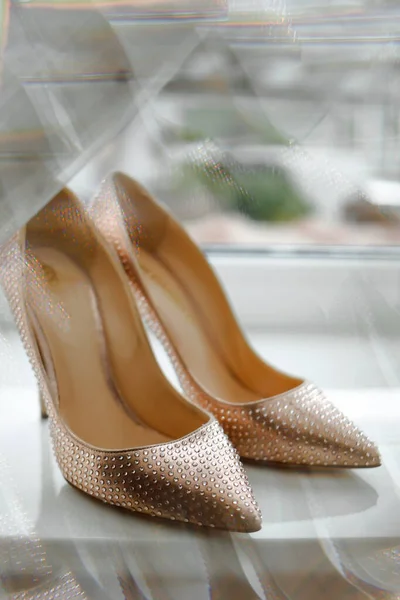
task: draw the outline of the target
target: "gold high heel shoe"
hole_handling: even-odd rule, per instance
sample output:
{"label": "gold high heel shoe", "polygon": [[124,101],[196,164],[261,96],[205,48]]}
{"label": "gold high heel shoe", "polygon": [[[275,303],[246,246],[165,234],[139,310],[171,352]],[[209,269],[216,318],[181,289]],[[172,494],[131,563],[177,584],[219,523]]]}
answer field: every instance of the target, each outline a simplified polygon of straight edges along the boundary
{"label": "gold high heel shoe", "polygon": [[[264,362],[249,346],[236,320],[221,286],[201,251],[172,216],[153,200],[145,189],[124,174],[116,173],[104,183],[94,204],[99,224],[116,248],[130,278],[142,316],[163,343],[173,363],[183,389],[191,400],[214,414],[242,457],[279,464],[336,467],[375,467],[381,465],[378,450],[356,426],[328,401],[321,390],[311,383],[282,373]],[[112,207],[116,202],[124,216],[126,232],[118,229],[116,216],[110,217]]]}
{"label": "gold high heel shoe", "polygon": [[23,341],[38,379],[42,401],[42,413],[48,413],[54,450],[62,474],[70,484],[106,503],[154,516],[236,531],[257,531],[261,523],[260,513],[238,456],[216,419],[182,397],[164,377],[152,353],[124,271],[114,249],[106,243],[74,196],[64,189],[2,249],[1,263],[3,283]]}

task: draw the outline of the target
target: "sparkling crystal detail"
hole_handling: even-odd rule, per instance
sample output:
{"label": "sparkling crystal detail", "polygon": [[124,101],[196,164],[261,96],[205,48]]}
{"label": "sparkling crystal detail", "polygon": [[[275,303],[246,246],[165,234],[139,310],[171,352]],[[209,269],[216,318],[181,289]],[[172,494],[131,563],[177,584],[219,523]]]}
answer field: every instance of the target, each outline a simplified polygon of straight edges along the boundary
{"label": "sparkling crystal detail", "polygon": [[[121,212],[121,205],[130,202],[125,192],[115,188],[111,181],[105,181],[102,192],[103,201],[98,202],[96,215],[101,229],[116,249],[129,278],[142,319],[162,344],[172,363],[184,393],[190,401],[212,413],[221,424],[225,432],[242,457],[260,461],[297,466],[368,467],[380,465],[380,457],[377,448],[351,421],[328,400],[323,392],[307,380],[294,389],[277,396],[242,405],[219,401],[206,393],[192,377],[162,323],[142,281],[136,255],[140,251],[139,241],[144,232],[131,231],[129,237]],[[119,215],[118,219],[112,217],[113,227],[109,227],[110,213]],[[148,196],[147,192],[139,186],[142,196]],[[140,224],[136,223],[135,227],[140,229]],[[129,239],[135,240],[133,246]]]}
{"label": "sparkling crystal detail", "polygon": [[[27,308],[27,264],[25,258],[25,242],[20,232],[1,248],[0,277],[25,348],[39,385],[39,390],[49,416],[52,445],[62,474],[69,483],[103,502],[153,516],[236,531],[257,531],[261,525],[261,515],[237,452],[214,417],[210,415],[210,419],[198,429],[178,440],[147,447],[113,450],[95,448],[77,438],[65,424],[58,410],[56,393],[50,388],[40,353],[32,335]],[[236,493],[228,497],[228,480],[217,482],[211,480],[212,462],[217,464],[222,473],[230,473]],[[83,219],[82,226],[90,230],[84,211],[80,214],[72,208],[61,216],[65,225],[61,235],[66,235],[70,219]],[[111,219],[110,231],[114,233],[119,222]],[[197,487],[192,472],[196,472],[201,485]]]}

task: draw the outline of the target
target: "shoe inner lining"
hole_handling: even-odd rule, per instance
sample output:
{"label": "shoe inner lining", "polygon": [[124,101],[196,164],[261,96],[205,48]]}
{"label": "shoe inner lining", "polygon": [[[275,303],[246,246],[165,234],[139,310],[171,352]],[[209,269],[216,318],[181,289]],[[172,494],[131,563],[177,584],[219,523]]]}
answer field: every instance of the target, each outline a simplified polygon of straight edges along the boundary
{"label": "shoe inner lining", "polygon": [[299,385],[303,380],[286,375],[267,364],[250,348],[233,314],[220,285],[204,257],[185,234],[182,240],[181,228],[172,221],[165,229],[163,237],[154,251],[146,251],[145,247],[139,249],[138,258],[144,282],[173,342],[190,373],[209,394],[224,401],[244,404],[283,393]]}

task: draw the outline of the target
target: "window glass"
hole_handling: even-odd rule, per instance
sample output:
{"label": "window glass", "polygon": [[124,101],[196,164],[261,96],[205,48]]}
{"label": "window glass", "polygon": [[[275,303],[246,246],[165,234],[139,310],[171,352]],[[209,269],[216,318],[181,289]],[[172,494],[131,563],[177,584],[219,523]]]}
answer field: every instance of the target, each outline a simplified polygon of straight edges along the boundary
{"label": "window glass", "polygon": [[397,4],[369,3],[331,3],[293,2],[281,2],[255,3],[232,3],[229,21],[201,24],[196,31],[196,43],[161,91],[148,102],[139,121],[124,133],[124,144],[119,158],[125,169],[142,180],[185,221],[198,241],[208,244],[233,244],[253,248],[274,245],[397,246],[400,240],[399,126],[400,58],[396,28]]}

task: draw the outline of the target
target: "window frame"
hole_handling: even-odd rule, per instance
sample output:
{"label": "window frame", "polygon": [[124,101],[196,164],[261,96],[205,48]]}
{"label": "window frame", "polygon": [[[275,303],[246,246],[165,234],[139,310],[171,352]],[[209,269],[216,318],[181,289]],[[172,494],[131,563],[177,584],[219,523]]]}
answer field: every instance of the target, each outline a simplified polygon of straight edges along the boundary
{"label": "window frame", "polygon": [[205,251],[228,293],[235,311],[244,327],[267,329],[273,331],[299,331],[345,333],[353,332],[355,328],[368,334],[374,331],[385,335],[400,334],[400,248],[393,247],[377,248],[339,248],[329,247],[317,250],[316,248],[255,250],[232,249],[219,247],[205,247]]}

